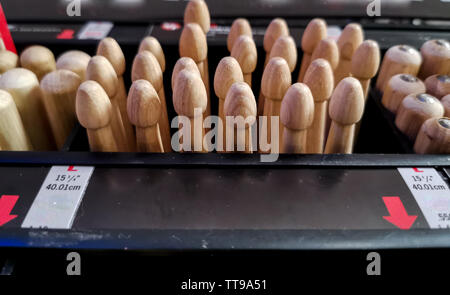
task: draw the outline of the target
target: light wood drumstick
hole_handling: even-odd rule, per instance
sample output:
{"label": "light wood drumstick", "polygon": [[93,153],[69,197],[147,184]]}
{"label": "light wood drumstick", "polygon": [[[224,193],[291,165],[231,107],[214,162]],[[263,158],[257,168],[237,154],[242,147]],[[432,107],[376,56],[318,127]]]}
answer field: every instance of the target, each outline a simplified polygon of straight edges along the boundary
{"label": "light wood drumstick", "polygon": [[149,81],[145,80],[135,80],[132,85],[129,92],[129,96],[127,102],[128,112],[130,120],[136,127],[137,148],[138,152],[147,152],[162,153],[164,150],[160,134],[158,122],[161,117],[161,105],[159,97],[156,91]]}
{"label": "light wood drumstick", "polygon": [[49,49],[43,46],[38,45],[34,45],[29,47],[24,50],[20,56],[20,63],[22,67],[27,69],[33,72],[37,77],[39,81],[48,73],[53,72],[56,68],[56,63],[54,55]]}
{"label": "light wood drumstick", "polygon": [[419,131],[423,123],[430,118],[438,118],[444,116],[444,107],[437,98],[427,94],[422,93],[420,94],[412,94],[407,96],[401,103],[395,118],[395,124],[399,130],[407,136],[410,140],[414,142]]}
{"label": "light wood drumstick", "polygon": [[6,50],[6,47],[4,43],[3,38],[0,37],[0,51],[2,51]]}
{"label": "light wood drumstick", "polygon": [[339,63],[334,73],[335,77],[335,86],[343,79],[350,76],[351,68],[351,61],[354,53],[364,40],[364,33],[361,25],[354,23],[350,23],[345,27],[340,36],[337,42],[339,50],[340,56]]}
{"label": "light wood drumstick", "polygon": [[436,97],[436,98],[440,99],[448,94],[450,94],[450,76],[446,75],[432,75],[425,80],[426,92],[431,95]]}
{"label": "light wood drumstick", "polygon": [[40,84],[43,96],[44,105],[47,112],[55,140],[58,149],[62,148],[68,137],[74,127],[76,122],[75,107],[75,102],[77,90],[82,81],[76,73],[68,70],[57,70],[48,74],[42,79]]}
{"label": "light wood drumstick", "polygon": [[159,42],[156,38],[152,36],[148,36],[143,39],[140,44],[138,53],[142,52],[142,51],[146,50],[152,53],[156,58],[157,59],[163,73],[164,73],[166,68],[166,64],[165,55],[160,43]]}
{"label": "light wood drumstick", "polygon": [[396,114],[399,107],[404,98],[411,94],[425,93],[426,91],[425,84],[418,78],[408,74],[397,74],[392,77],[386,85],[384,93],[382,98],[382,102],[383,106],[387,108],[392,113]]}
{"label": "light wood drumstick", "polygon": [[42,94],[39,86],[39,82],[35,74],[29,70],[22,68],[14,68],[1,75],[0,80],[0,88],[9,92],[13,98],[23,122],[24,126],[34,150],[41,151],[55,150],[55,142],[50,127],[47,114],[43,103]]}
{"label": "light wood drumstick", "polygon": [[296,154],[305,153],[307,149],[306,143],[307,137],[307,131],[313,122],[314,114],[314,101],[313,96],[308,86],[302,83],[294,83],[287,91],[281,105],[281,121],[284,126],[284,131],[281,149],[281,153],[294,153]]}
{"label": "light wood drumstick", "polygon": [[[274,18],[271,22],[267,28],[264,36],[263,45],[264,49],[266,53],[265,57],[264,70],[269,60],[271,50],[277,39],[282,36],[289,36],[289,29],[285,20],[281,18]],[[261,90],[259,95],[257,105],[258,103],[258,116],[262,116],[264,112],[264,108],[265,100],[263,92]]]}
{"label": "light wood drumstick", "polygon": [[362,86],[364,93],[365,100],[367,100],[370,84],[371,79],[375,76],[378,70],[380,63],[380,50],[377,42],[372,40],[366,40],[361,44],[355,52],[352,59],[351,69],[351,73],[353,77],[357,78],[360,82]]}
{"label": "light wood drumstick", "polygon": [[446,117],[440,118],[431,118],[426,121],[422,126],[418,134],[414,147],[414,151],[419,154],[450,154],[450,118]]}
{"label": "light wood drumstick", "polygon": [[149,81],[157,92],[160,99],[161,105],[166,111],[161,110],[161,117],[159,123],[160,131],[164,149],[165,152],[171,152],[171,138],[168,115],[167,112],[167,106],[165,102],[163,83],[163,75],[159,64],[157,59],[151,52],[147,51],[141,51],[135,58],[133,62],[132,71],[132,81],[143,79]]}
{"label": "light wood drumstick", "polygon": [[[227,139],[227,151],[231,150],[241,152],[250,153],[254,152],[252,136],[252,125],[256,122],[257,108],[255,97],[249,85],[244,82],[235,82],[230,88],[226,96],[224,107],[224,116],[236,120],[237,116],[239,121],[241,118],[245,125],[237,124],[231,124],[227,126],[227,130],[235,130],[233,141],[231,144]],[[226,123],[226,124],[231,123],[231,121]]]}
{"label": "light wood drumstick", "polygon": [[1,150],[10,151],[29,151],[33,150],[32,146],[26,133],[21,119],[16,106],[12,97],[7,91],[0,90],[0,144]]}
{"label": "light wood drumstick", "polygon": [[66,52],[58,57],[56,63],[56,69],[62,70],[62,69],[71,71],[75,73],[80,77],[81,81],[84,81],[85,79],[87,67],[90,60],[91,56],[86,53],[82,51],[76,50],[72,50]]}
{"label": "light wood drumstick", "polygon": [[227,40],[227,47],[229,52],[231,53],[233,48],[235,45],[237,39],[241,36],[247,36],[253,39],[252,29],[248,20],[244,18],[238,18],[233,21],[233,22],[228,35]]}
{"label": "light wood drumstick", "polygon": [[311,60],[312,61],[313,61],[320,58],[327,60],[330,65],[332,70],[333,70],[334,72],[338,65],[339,61],[339,49],[337,44],[335,40],[328,38],[320,40],[320,41],[316,47],[312,55]]}
{"label": "light wood drumstick", "polygon": [[432,40],[425,42],[421,48],[421,53],[423,60],[423,62],[419,72],[419,77],[424,80],[425,79],[432,75],[438,74],[439,75],[450,75],[450,43],[446,40],[440,39]]}
{"label": "light wood drumstick", "polygon": [[206,37],[199,24],[194,23],[190,23],[185,25],[180,38],[179,48],[179,52],[181,57],[189,57],[193,59],[196,63],[201,74],[201,76],[206,88],[208,97],[206,113],[205,116],[209,116],[211,113],[211,109],[208,88],[209,90],[209,73],[205,69],[205,61],[206,63],[208,49],[207,44]]}
{"label": "light wood drumstick", "polygon": [[205,112],[207,104],[207,97],[206,90],[200,76],[188,70],[182,70],[177,76],[175,84],[175,89],[173,95],[173,102],[175,110],[179,116],[184,116],[189,118],[191,131],[190,146],[190,151],[203,152],[203,138],[204,134],[203,121],[203,113]]}
{"label": "light wood drumstick", "polygon": [[422,62],[422,58],[419,52],[415,49],[407,45],[397,45],[389,49],[384,56],[378,76],[376,86],[379,91],[383,92],[387,84],[391,77],[397,74],[409,74],[413,76],[417,76],[420,66]]}
{"label": "light wood drumstick", "polygon": [[110,124],[119,152],[129,152],[130,148],[127,141],[120,111],[118,98],[119,98],[117,94],[119,82],[115,71],[108,59],[103,56],[98,55],[93,57],[92,57],[88,65],[86,73],[86,79],[98,82],[103,88],[110,99],[112,107],[111,113]]}
{"label": "light wood drumstick", "polygon": [[113,67],[116,73],[118,80],[118,90],[115,99],[118,103],[123,124],[126,136],[127,144],[129,148],[129,151],[136,151],[136,140],[134,130],[129,120],[127,113],[127,93],[124,82],[123,75],[126,69],[126,62],[124,54],[121,48],[115,39],[108,37],[101,40],[98,45],[97,50],[97,55],[103,56],[107,58]]}
{"label": "light wood drumstick", "polygon": [[199,75],[201,78],[201,75],[197,65],[194,60],[188,57],[181,57],[176,63],[173,70],[172,75],[171,83],[173,92],[175,89],[175,83],[179,73],[183,70],[191,71],[195,74]]}
{"label": "light wood drumstick", "polygon": [[445,115],[446,117],[450,117],[450,94],[448,95],[447,95],[441,99],[441,102],[444,108]]}
{"label": "light wood drumstick", "polygon": [[280,57],[286,60],[288,64],[290,72],[293,72],[297,64],[297,48],[294,39],[290,36],[280,36],[274,44],[270,53],[269,58],[270,59],[274,57]]}
{"label": "light wood drumstick", "polygon": [[82,83],[77,91],[76,102],[76,111],[77,117],[81,125],[86,128],[88,136],[90,148],[91,152],[119,152],[118,147],[113,135],[113,131],[110,125],[111,120],[112,106],[109,97],[101,85],[94,81],[89,80]]}
{"label": "light wood drumstick", "polygon": [[364,106],[364,94],[360,83],[356,78],[348,77],[342,80],[337,86],[330,100],[329,114],[332,120],[332,122],[325,149],[326,154],[338,153],[341,154],[351,154],[353,150],[354,132],[355,124],[360,121],[363,114]]}
{"label": "light wood drumstick", "polygon": [[257,49],[254,41],[250,36],[242,35],[235,40],[233,48],[231,51],[231,56],[235,58],[238,62],[240,66],[244,76],[244,80],[251,88],[252,84],[252,74],[256,68],[258,56],[257,55]]}
{"label": "light wood drumstick", "polygon": [[299,74],[297,81],[302,82],[305,74],[312,60],[311,57],[315,49],[321,40],[327,38],[327,25],[324,20],[319,18],[315,18],[310,21],[307,26],[303,34],[301,44],[303,52],[303,55],[301,64]]}
{"label": "light wood drumstick", "polygon": [[19,66],[19,57],[14,53],[10,51],[6,50],[1,50],[0,53],[0,74],[2,74],[11,69],[16,68]]}
{"label": "light wood drumstick", "polygon": [[271,130],[272,122],[272,116],[277,117],[279,119],[282,100],[287,90],[291,85],[292,78],[289,67],[285,59],[279,57],[275,57],[270,60],[265,69],[263,74],[261,89],[266,101],[263,115],[267,117],[267,126],[262,126],[263,134],[266,129],[267,131],[267,138],[268,140],[272,138],[272,132],[278,132],[279,142],[270,144],[276,149],[271,151],[272,153],[279,152],[280,143],[282,142],[283,125],[278,121],[278,130]]}
{"label": "light wood drumstick", "polygon": [[327,119],[328,102],[333,92],[334,86],[334,78],[332,69],[328,61],[324,59],[315,59],[309,66],[304,78],[304,82],[309,88],[312,94],[314,101],[314,115],[312,124],[307,131],[306,149],[306,153],[317,154],[322,154],[324,150],[326,121]]}
{"label": "light wood drumstick", "polygon": [[226,128],[227,130],[226,122],[224,114],[224,105],[227,94],[230,88],[234,83],[239,82],[243,82],[244,80],[243,74],[239,64],[234,57],[224,57],[219,63],[216,69],[214,80],[214,89],[217,96],[219,100],[219,107],[218,112],[220,120],[219,121],[219,128],[222,127],[223,133],[223,139],[218,136],[216,145],[218,150],[225,151],[226,135]]}

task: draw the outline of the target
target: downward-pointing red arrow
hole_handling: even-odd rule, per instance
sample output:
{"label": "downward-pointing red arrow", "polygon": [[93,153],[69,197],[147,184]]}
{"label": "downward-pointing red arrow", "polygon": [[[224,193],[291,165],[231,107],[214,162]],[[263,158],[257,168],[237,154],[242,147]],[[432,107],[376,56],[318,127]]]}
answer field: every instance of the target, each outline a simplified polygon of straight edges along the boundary
{"label": "downward-pointing red arrow", "polygon": [[406,230],[410,229],[417,217],[416,215],[408,215],[400,198],[397,196],[390,197],[384,196],[383,200],[390,215],[391,216],[383,216],[383,218],[396,226],[401,229]]}
{"label": "downward-pointing red arrow", "polygon": [[10,214],[16,203],[19,198],[19,196],[15,195],[3,195],[0,199],[0,226],[2,226],[7,223],[16,218],[18,216],[16,215],[10,215]]}

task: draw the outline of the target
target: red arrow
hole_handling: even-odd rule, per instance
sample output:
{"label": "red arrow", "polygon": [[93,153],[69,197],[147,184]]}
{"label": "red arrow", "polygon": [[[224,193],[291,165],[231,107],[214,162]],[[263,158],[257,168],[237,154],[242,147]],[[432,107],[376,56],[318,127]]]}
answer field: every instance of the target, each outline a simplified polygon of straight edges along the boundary
{"label": "red arrow", "polygon": [[422,170],[417,169],[419,168],[413,168],[414,171],[418,173],[421,173],[425,171]]}
{"label": "red arrow", "polygon": [[79,170],[74,169],[74,166],[69,166],[68,170],[67,171],[71,172],[75,172]]}
{"label": "red arrow", "polygon": [[401,229],[406,230],[410,229],[417,217],[417,215],[408,215],[404,206],[402,202],[398,196],[389,197],[383,196],[383,200],[390,215],[391,216],[383,216],[383,218],[396,226]]}
{"label": "red arrow", "polygon": [[2,226],[7,223],[16,218],[18,216],[16,215],[10,215],[10,214],[20,196],[16,195],[3,195],[0,199],[0,226]]}

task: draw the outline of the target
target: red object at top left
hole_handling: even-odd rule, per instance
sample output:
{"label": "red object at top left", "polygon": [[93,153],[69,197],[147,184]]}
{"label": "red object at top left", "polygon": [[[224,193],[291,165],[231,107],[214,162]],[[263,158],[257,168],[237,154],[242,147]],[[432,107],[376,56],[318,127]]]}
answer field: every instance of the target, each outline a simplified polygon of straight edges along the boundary
{"label": "red object at top left", "polygon": [[0,5],[0,37],[5,45],[6,49],[12,52],[17,53],[14,43],[9,30],[5,15],[1,3]]}

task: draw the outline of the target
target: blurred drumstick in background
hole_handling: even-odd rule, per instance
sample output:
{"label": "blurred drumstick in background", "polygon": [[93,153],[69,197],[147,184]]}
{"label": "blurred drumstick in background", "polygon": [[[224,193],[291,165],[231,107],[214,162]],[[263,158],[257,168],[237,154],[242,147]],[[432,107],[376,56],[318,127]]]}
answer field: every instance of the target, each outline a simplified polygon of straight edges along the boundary
{"label": "blurred drumstick in background", "polygon": [[365,100],[367,100],[371,79],[375,76],[378,70],[380,63],[380,50],[377,42],[372,40],[366,40],[361,44],[355,52],[352,58],[351,65],[351,73],[353,77],[357,78],[360,82],[362,86],[364,93]]}
{"label": "blurred drumstick in background", "polygon": [[117,87],[118,87],[116,95],[114,99],[118,104],[122,121],[123,126],[125,131],[126,139],[128,147],[128,151],[133,152],[136,148],[136,141],[135,137],[134,130],[129,120],[127,112],[127,92],[125,86],[123,75],[126,69],[126,62],[124,54],[120,46],[115,39],[108,37],[101,40],[98,45],[97,50],[97,55],[104,56],[110,62],[114,69],[116,73],[118,81]]}
{"label": "blurred drumstick in background", "polygon": [[450,75],[450,44],[447,40],[439,39],[436,40],[430,40],[424,43],[420,50],[422,56],[423,62],[420,69],[418,76],[423,80],[434,74],[443,75]]}
{"label": "blurred drumstick in background", "polygon": [[[203,121],[203,113],[205,112],[207,104],[207,95],[205,87],[201,77],[191,71],[183,70],[178,73],[175,83],[174,82],[175,88],[173,94],[173,102],[175,110],[178,115],[188,117],[190,122],[190,149],[188,151],[203,152],[203,138],[204,134]],[[180,129],[183,128],[188,128],[181,123]],[[184,148],[182,143],[182,151],[186,151]],[[185,141],[187,139],[184,138],[181,140]]]}
{"label": "blurred drumstick in background", "polygon": [[1,50],[0,53],[0,74],[2,74],[7,71],[11,69],[16,68],[19,66],[19,57],[14,53],[10,51],[6,50]]}
{"label": "blurred drumstick in background", "polygon": [[205,116],[209,116],[211,114],[211,110],[210,101],[208,93],[209,83],[209,74],[205,65],[208,49],[207,44],[206,37],[199,24],[194,23],[190,23],[185,25],[180,37],[179,46],[179,52],[181,57],[189,57],[193,59],[196,63],[207,91],[207,104]]}
{"label": "blurred drumstick in background", "polygon": [[244,35],[237,38],[231,51],[231,56],[235,58],[238,62],[244,75],[244,80],[251,88],[252,84],[252,73],[256,70],[258,56],[257,55],[257,49],[254,41],[251,37]]}
{"label": "blurred drumstick in background", "polygon": [[118,79],[115,71],[109,60],[102,56],[97,55],[97,56],[92,57],[88,65],[86,73],[86,80],[90,80],[98,82],[110,99],[112,107],[110,117],[110,124],[119,152],[126,152],[131,151],[127,141],[120,111],[117,93],[118,89]]}
{"label": "blurred drumstick in background", "polygon": [[392,76],[399,74],[409,74],[413,76],[417,76],[420,66],[422,62],[422,58],[419,52],[415,49],[407,45],[399,45],[391,47],[384,56],[378,76],[376,84],[376,88],[383,93],[387,83],[388,83]]}
{"label": "blurred drumstick in background", "polygon": [[251,28],[250,24],[247,19],[243,18],[238,18],[233,21],[227,39],[227,47],[229,52],[231,53],[236,42],[239,37],[243,36],[247,36],[253,39],[252,29]]}
{"label": "blurred drumstick in background", "polygon": [[94,81],[84,81],[78,89],[76,99],[76,112],[78,120],[82,126],[86,128],[91,152],[118,152],[119,150],[116,142],[114,138],[113,131],[110,125],[112,109],[112,106],[109,98],[102,86]]}
{"label": "blurred drumstick in background", "polygon": [[86,53],[82,51],[76,50],[72,50],[66,52],[58,57],[56,63],[56,69],[61,70],[63,69],[71,71],[75,73],[80,77],[81,81],[84,81],[85,79],[87,67],[91,57]]}
{"label": "blurred drumstick in background", "polygon": [[257,110],[256,101],[252,90],[249,85],[244,82],[235,82],[230,88],[226,96],[224,107],[224,115],[227,117],[241,117],[244,121],[245,126],[234,126],[236,125],[227,126],[227,130],[235,130],[236,132],[234,138],[231,138],[233,142],[229,142],[227,137],[226,151],[232,151],[230,150],[241,152],[250,153],[254,153],[252,127],[256,120]]}
{"label": "blurred drumstick in background", "polygon": [[382,102],[383,106],[387,108],[391,112],[395,114],[397,111],[404,98],[411,94],[425,93],[426,91],[425,84],[418,78],[408,74],[397,74],[392,77],[386,85],[382,98]]}
{"label": "blurred drumstick in background", "polygon": [[161,105],[160,100],[156,91],[149,81],[143,79],[134,81],[130,89],[127,104],[129,117],[132,124],[136,126],[137,150],[139,152],[153,152],[162,153],[164,150],[160,134],[158,122],[161,116]]}
{"label": "blurred drumstick in background", "polygon": [[221,126],[223,131],[223,136],[221,139],[219,135],[217,137],[216,147],[217,151],[225,151],[225,147],[226,131],[227,128],[226,123],[226,119],[224,115],[224,105],[227,94],[230,88],[234,83],[239,82],[243,82],[244,80],[243,74],[239,64],[234,57],[223,57],[217,66],[214,78],[214,89],[215,93],[219,100],[219,105],[218,114],[220,119],[219,122],[219,126]]}
{"label": "blurred drumstick in background", "polygon": [[431,118],[424,122],[419,132],[414,145],[414,151],[419,154],[450,154],[450,118],[446,117],[440,118]]}
{"label": "blurred drumstick in background", "polygon": [[[132,69],[132,81],[143,79],[149,81],[157,92],[162,106],[166,106],[166,103],[162,103],[165,99],[163,80],[163,76],[161,68],[156,57],[149,51],[144,50],[138,54],[135,58],[133,62]],[[160,131],[164,149],[165,152],[171,152],[171,138],[168,115],[166,111],[161,110],[161,117],[159,123]]]}
{"label": "blurred drumstick in background", "polygon": [[46,75],[41,81],[40,85],[42,92],[44,105],[47,112],[50,124],[58,150],[62,148],[72,130],[76,123],[75,102],[77,90],[82,81],[76,73],[68,70],[57,70]]}
{"label": "blurred drumstick in background", "polygon": [[[289,29],[285,20],[281,18],[274,18],[271,22],[267,28],[264,36],[263,45],[264,49],[266,53],[265,57],[264,70],[267,64],[268,64],[271,50],[277,39],[282,36],[289,36]],[[261,88],[260,92],[257,104],[258,104],[258,116],[263,115],[264,111],[264,106],[265,102],[264,95]]]}
{"label": "blurred drumstick in background", "polygon": [[279,141],[275,143],[271,141],[272,148],[271,153],[279,152],[279,149],[282,138],[282,133],[283,125],[278,121],[278,130],[271,130],[272,122],[272,117],[277,117],[279,120],[282,100],[287,90],[291,85],[292,78],[289,67],[285,59],[278,57],[273,57],[268,63],[264,71],[261,84],[262,92],[266,100],[264,108],[264,115],[267,119],[266,124],[262,123],[262,136],[264,136],[264,132],[266,132],[268,142],[272,137],[272,132],[278,132]]}
{"label": "blurred drumstick in background", "polygon": [[346,77],[336,87],[330,100],[329,112],[332,122],[325,148],[325,154],[350,154],[353,152],[354,140],[354,134],[355,124],[360,121],[363,114],[364,106],[364,94],[360,82],[356,79],[352,77]]}
{"label": "blurred drumstick in background", "polygon": [[338,65],[334,73],[335,85],[339,84],[340,81],[345,78],[350,76],[351,68],[351,63],[354,53],[364,40],[364,33],[362,28],[360,24],[350,23],[345,27],[337,41],[340,56]]}
{"label": "blurred drumstick in background", "polygon": [[450,76],[446,75],[432,75],[425,80],[426,92],[431,95],[439,99],[440,99],[448,94],[450,94]]}
{"label": "blurred drumstick in background", "polygon": [[328,102],[333,92],[334,86],[334,80],[333,71],[329,63],[324,59],[315,59],[309,66],[304,78],[304,83],[310,88],[314,102],[314,112],[313,121],[307,132],[306,149],[306,153],[322,154],[324,149],[326,122],[327,118]]}
{"label": "blurred drumstick in background", "polygon": [[445,96],[441,99],[441,102],[444,108],[445,116],[450,118],[450,94]]}
{"label": "blurred drumstick in background", "polygon": [[13,98],[23,122],[24,126],[34,150],[41,151],[47,151],[55,149],[55,143],[43,102],[42,94],[37,77],[32,71],[22,68],[14,68],[1,75],[0,80],[0,88],[9,92]]}
{"label": "blurred drumstick in background", "polygon": [[1,150],[8,151],[29,151],[33,150],[33,149],[26,132],[16,106],[12,97],[7,91],[0,90],[0,144]]}
{"label": "blurred drumstick in background", "polygon": [[157,59],[163,73],[164,73],[166,68],[166,64],[165,55],[160,43],[159,42],[156,38],[152,36],[148,36],[143,39],[140,44],[138,52],[139,53],[145,50],[146,50],[152,53],[156,58]]}
{"label": "blurred drumstick in background", "polygon": [[281,122],[284,126],[284,131],[281,148],[281,153],[306,153],[306,149],[307,131],[313,122],[314,114],[314,101],[313,96],[308,86],[302,83],[294,83],[287,91],[282,101],[280,117]]}
{"label": "blurred drumstick in background", "polygon": [[423,123],[430,118],[438,118],[444,116],[444,108],[438,99],[428,94],[420,93],[422,94],[412,94],[407,96],[401,103],[395,118],[395,124],[399,130],[409,138],[413,143]]}
{"label": "blurred drumstick in background", "polygon": [[320,40],[313,53],[311,58],[311,62],[315,60],[320,58],[324,59],[328,62],[331,67],[333,71],[337,68],[339,61],[339,50],[336,41],[332,39],[328,38]]}
{"label": "blurred drumstick in background", "polygon": [[303,51],[303,55],[301,64],[299,74],[297,81],[302,82],[304,78],[306,72],[309,66],[312,61],[312,55],[317,46],[321,40],[327,38],[327,25],[324,20],[319,18],[315,18],[310,21],[307,26],[302,36],[301,46]]}
{"label": "blurred drumstick in background", "polygon": [[34,45],[29,47],[24,50],[20,56],[20,63],[22,67],[27,69],[31,71],[35,74],[39,81],[48,73],[54,71],[56,68],[56,63],[54,55],[49,49],[43,46],[38,45]]}
{"label": "blurred drumstick in background", "polygon": [[294,39],[290,36],[280,36],[274,44],[270,53],[269,59],[276,57],[280,57],[286,60],[288,64],[290,72],[293,72],[297,64],[297,48]]}

